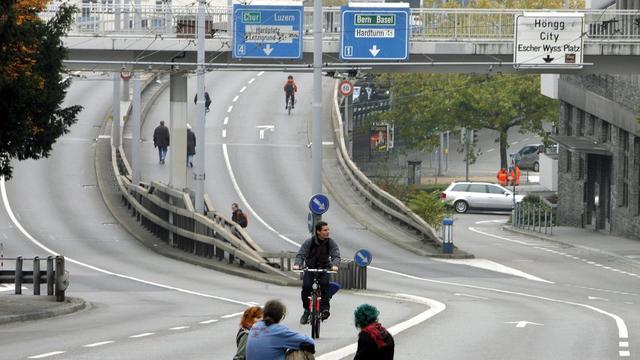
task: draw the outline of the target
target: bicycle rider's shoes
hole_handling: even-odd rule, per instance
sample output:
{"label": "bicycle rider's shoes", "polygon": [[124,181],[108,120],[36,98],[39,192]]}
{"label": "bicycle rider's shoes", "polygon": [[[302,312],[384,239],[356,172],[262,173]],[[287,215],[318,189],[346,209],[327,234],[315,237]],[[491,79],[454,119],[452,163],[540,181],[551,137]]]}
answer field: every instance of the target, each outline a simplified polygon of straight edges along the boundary
{"label": "bicycle rider's shoes", "polygon": [[321,313],[321,318],[323,321],[329,318],[330,316],[330,311],[328,310],[322,310]]}
{"label": "bicycle rider's shoes", "polygon": [[304,325],[308,323],[309,319],[310,313],[308,310],[304,310],[304,311],[300,319],[300,324]]}

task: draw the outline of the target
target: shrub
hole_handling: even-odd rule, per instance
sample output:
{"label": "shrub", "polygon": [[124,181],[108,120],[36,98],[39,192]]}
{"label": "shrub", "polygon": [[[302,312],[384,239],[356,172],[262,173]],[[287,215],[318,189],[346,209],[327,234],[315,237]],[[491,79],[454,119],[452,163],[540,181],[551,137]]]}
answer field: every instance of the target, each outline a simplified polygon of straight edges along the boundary
{"label": "shrub", "polygon": [[437,230],[441,227],[443,219],[448,216],[450,211],[446,208],[444,202],[440,201],[438,196],[439,192],[436,191],[429,193],[422,191],[410,198],[410,200],[407,206],[430,225]]}

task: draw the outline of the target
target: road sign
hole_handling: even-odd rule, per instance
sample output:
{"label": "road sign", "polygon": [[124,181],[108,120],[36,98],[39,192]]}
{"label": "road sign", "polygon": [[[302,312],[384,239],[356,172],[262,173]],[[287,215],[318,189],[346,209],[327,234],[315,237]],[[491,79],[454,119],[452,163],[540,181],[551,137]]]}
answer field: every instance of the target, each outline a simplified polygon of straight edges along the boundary
{"label": "road sign", "polygon": [[299,5],[292,6],[278,5],[249,5],[233,4],[234,19],[233,24],[233,58],[242,58],[302,59],[303,5]]}
{"label": "road sign", "polygon": [[341,31],[340,60],[404,60],[408,59],[409,37],[409,3],[352,3],[341,8],[341,19],[342,27]]}
{"label": "road sign", "polygon": [[324,213],[328,210],[329,206],[329,201],[328,197],[322,194],[317,194],[313,196],[312,196],[309,203],[309,208],[311,212],[315,214],[320,215]]}
{"label": "road sign", "polygon": [[525,13],[516,17],[516,27],[514,45],[514,67],[519,68],[583,68],[583,44],[584,14],[580,13]]}
{"label": "road sign", "polygon": [[344,80],[340,82],[339,87],[339,92],[344,96],[348,96],[352,94],[354,89],[352,83],[348,80]]}
{"label": "road sign", "polygon": [[368,250],[364,249],[361,249],[356,252],[354,256],[354,260],[358,266],[363,267],[369,266],[372,260],[372,255]]}

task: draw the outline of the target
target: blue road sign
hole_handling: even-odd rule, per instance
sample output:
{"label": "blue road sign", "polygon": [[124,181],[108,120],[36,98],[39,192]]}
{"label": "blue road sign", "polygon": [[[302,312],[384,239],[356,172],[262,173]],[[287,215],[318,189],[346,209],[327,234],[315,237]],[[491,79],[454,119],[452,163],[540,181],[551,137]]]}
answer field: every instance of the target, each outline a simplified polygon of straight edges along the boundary
{"label": "blue road sign", "polygon": [[354,260],[358,266],[363,267],[369,266],[372,260],[372,255],[368,250],[364,249],[361,249],[356,252],[354,256]]}
{"label": "blue road sign", "polygon": [[329,201],[328,197],[322,194],[317,194],[313,196],[312,196],[309,203],[309,208],[311,212],[315,214],[320,215],[324,213],[328,210],[329,206]]}
{"label": "blue road sign", "polygon": [[249,5],[233,4],[233,58],[260,58],[289,59],[302,59],[303,6],[259,5]]}
{"label": "blue road sign", "polygon": [[408,4],[394,3],[389,7],[385,7],[383,3],[378,7],[363,7],[345,6],[341,7],[341,27],[340,60],[404,60],[408,59],[409,39],[409,11]]}

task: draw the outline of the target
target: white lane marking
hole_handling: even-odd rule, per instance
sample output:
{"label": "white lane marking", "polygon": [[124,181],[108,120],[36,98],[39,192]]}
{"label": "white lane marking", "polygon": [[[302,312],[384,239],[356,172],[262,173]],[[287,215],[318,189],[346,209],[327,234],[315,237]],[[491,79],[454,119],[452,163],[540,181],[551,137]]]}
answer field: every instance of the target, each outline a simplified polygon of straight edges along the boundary
{"label": "white lane marking", "polygon": [[[602,265],[587,259],[584,259],[567,254],[563,252],[551,249],[538,246],[524,242],[510,239],[500,236],[478,230],[472,227],[469,227],[469,230],[486,236],[495,238],[528,246],[532,247],[532,248],[556,254],[569,257],[593,266],[599,267],[605,269],[607,268]],[[634,277],[640,277],[640,274],[631,273],[613,268],[606,269],[607,270]]]}
{"label": "white lane marking", "polygon": [[589,305],[570,301],[555,299],[547,297],[525,293],[486,287],[460,283],[424,278],[395,271],[371,266],[367,266],[370,269],[386,273],[420,281],[460,287],[474,289],[484,290],[497,293],[513,295],[552,302],[565,304],[589,309],[609,317],[615,321],[618,329],[618,335],[620,339],[628,339],[628,330],[623,319],[616,314],[610,313],[596,307]]}
{"label": "white lane marking", "polygon": [[187,329],[190,327],[188,326],[177,326],[179,327],[173,327],[168,329],[174,331],[180,330]]}
{"label": "white lane marking", "polygon": [[[75,260],[69,257],[65,257],[65,261],[105,274],[121,278],[130,280],[148,285],[192,295],[228,302],[245,306],[250,306],[247,302],[208,294],[176,287],[146,280],[140,279],[135,277],[113,272]],[[9,203],[7,195],[4,177],[0,177],[0,191],[5,210],[14,224],[22,234],[37,246],[52,255],[59,255],[59,254],[41,243],[25,230],[14,214]]]}
{"label": "white lane marking", "polygon": [[233,107],[233,105],[231,105],[230,107],[229,105],[227,112],[230,113],[232,111]]}
{"label": "white lane marking", "polygon": [[156,334],[152,332],[150,333],[143,333],[135,335],[129,336],[129,338],[140,338],[150,336]]}
{"label": "white lane marking", "polygon": [[474,298],[484,300],[488,300],[488,298],[484,297],[478,296],[467,294],[458,293],[454,293],[454,296],[460,296]]}
{"label": "white lane marking", "polygon": [[334,144],[334,142],[332,141],[324,141],[323,140],[322,145],[327,146],[333,146]]}
{"label": "white lane marking", "polygon": [[223,123],[225,125],[227,125],[229,120],[229,117],[225,117]]}
{"label": "white lane marking", "polygon": [[254,82],[255,80],[255,78],[251,78],[248,82],[248,84],[250,84]]}
{"label": "white lane marking", "polygon": [[235,313],[221,316],[221,318],[225,319],[234,317],[239,316],[243,314],[243,312],[237,312],[239,313]]}
{"label": "white lane marking", "polygon": [[30,359],[38,359],[48,357],[65,353],[67,351],[53,351],[55,352],[43,353],[45,354],[36,355],[28,357]]}
{"label": "white lane marking", "polygon": [[216,319],[213,319],[209,320],[201,321],[200,324],[208,324],[217,322],[220,321]]}
{"label": "white lane marking", "polygon": [[493,223],[505,223],[508,221],[505,219],[501,219],[503,220],[490,220],[476,221],[475,224]]}
{"label": "white lane marking", "polygon": [[[397,299],[410,301],[426,305],[430,307],[429,309],[403,322],[393,326],[387,329],[392,335],[396,335],[401,332],[406,330],[423,322],[436,315],[446,309],[446,305],[437,301],[430,299],[407,294],[399,294],[389,295],[373,294],[357,293],[355,294],[377,297],[390,297],[393,299]],[[353,343],[344,347],[322,355],[316,358],[318,360],[338,360],[355,353],[357,349],[357,343]]]}
{"label": "white lane marking", "polygon": [[112,137],[109,135],[100,135],[99,134],[98,139],[109,139]]}
{"label": "white lane marking", "polygon": [[621,351],[623,350],[619,351],[619,356],[622,357],[630,357],[630,351]]}
{"label": "white lane marking", "polygon": [[596,300],[609,301],[609,300],[605,298],[592,296],[588,296],[587,299],[590,300]]}
{"label": "white lane marking", "polygon": [[223,129],[222,132],[222,137],[225,138],[226,138],[226,131],[227,133],[226,129]]}
{"label": "white lane marking", "polygon": [[619,347],[629,347],[629,342],[619,342]]}
{"label": "white lane marking", "polygon": [[511,145],[519,144],[518,143],[518,141],[514,141],[516,142],[512,142]]}
{"label": "white lane marking", "polygon": [[114,341],[108,340],[110,341],[104,341],[90,344],[84,345],[82,346],[88,348],[89,348],[101,346],[109,344],[116,342]]}
{"label": "white lane marking", "polygon": [[239,92],[241,93],[245,91],[247,88],[246,86],[243,86],[240,90]]}
{"label": "white lane marking", "polygon": [[494,148],[487,150],[487,153],[494,151],[495,151],[495,148]]}
{"label": "white lane marking", "polygon": [[552,284],[555,282],[548,281],[535,276],[490,260],[486,259],[442,259],[434,258],[434,260],[447,263],[471,266],[474,267],[507,274],[524,278],[535,281],[543,282]]}
{"label": "white lane marking", "polygon": [[237,182],[232,168],[230,162],[227,148],[227,144],[222,144],[224,158],[227,169],[229,175],[234,188],[239,197],[247,210],[251,212],[251,214],[269,230],[276,234],[277,236],[295,246],[300,247],[301,245],[280,233],[264,221],[251,206],[241,191]]}
{"label": "white lane marking", "polygon": [[504,322],[507,324],[516,324],[516,327],[519,328],[524,328],[528,325],[545,326],[542,324],[536,323],[523,320],[524,321],[520,321]]}
{"label": "white lane marking", "polygon": [[257,76],[260,76],[264,74],[264,71],[262,71],[258,73]]}
{"label": "white lane marking", "polygon": [[235,96],[233,100],[232,101],[232,102],[236,102],[239,98],[239,96]]}

